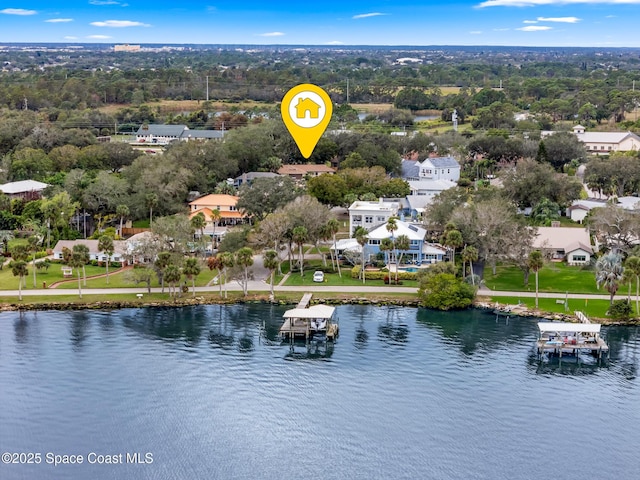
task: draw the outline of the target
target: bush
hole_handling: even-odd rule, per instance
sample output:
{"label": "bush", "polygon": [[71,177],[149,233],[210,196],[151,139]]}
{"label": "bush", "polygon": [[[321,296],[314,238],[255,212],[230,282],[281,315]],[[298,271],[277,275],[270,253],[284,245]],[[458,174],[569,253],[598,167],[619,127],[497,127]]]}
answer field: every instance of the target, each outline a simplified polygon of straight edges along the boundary
{"label": "bush", "polygon": [[612,318],[620,320],[628,320],[633,312],[633,310],[628,300],[624,299],[625,300],[615,300],[607,312]]}
{"label": "bush", "polygon": [[[388,283],[388,277],[393,277],[392,279],[395,283],[395,273],[391,273],[387,271],[379,270],[381,271],[365,271],[365,280],[383,280],[387,279],[384,283]],[[417,280],[417,273],[413,272],[398,272],[398,281],[403,280]],[[359,278],[360,276],[361,267],[359,265],[351,268],[351,278]]]}

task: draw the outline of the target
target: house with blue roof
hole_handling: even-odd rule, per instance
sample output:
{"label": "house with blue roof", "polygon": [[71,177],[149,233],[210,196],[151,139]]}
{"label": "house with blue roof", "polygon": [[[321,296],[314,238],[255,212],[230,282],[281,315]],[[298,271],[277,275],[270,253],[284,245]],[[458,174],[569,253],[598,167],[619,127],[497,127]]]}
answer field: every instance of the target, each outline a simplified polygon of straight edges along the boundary
{"label": "house with blue roof", "polygon": [[[369,254],[369,258],[375,257],[380,251],[380,246],[383,239],[388,238],[396,238],[402,235],[406,235],[409,239],[410,245],[409,249],[401,251],[402,255],[402,263],[415,264],[419,265],[423,263],[435,263],[444,260],[447,253],[445,249],[439,246],[431,244],[425,242],[426,230],[416,225],[411,224],[407,222],[396,220],[397,229],[392,233],[386,229],[386,224],[378,226],[369,232],[366,253]],[[385,252],[385,260],[388,264],[390,260],[390,252]]]}

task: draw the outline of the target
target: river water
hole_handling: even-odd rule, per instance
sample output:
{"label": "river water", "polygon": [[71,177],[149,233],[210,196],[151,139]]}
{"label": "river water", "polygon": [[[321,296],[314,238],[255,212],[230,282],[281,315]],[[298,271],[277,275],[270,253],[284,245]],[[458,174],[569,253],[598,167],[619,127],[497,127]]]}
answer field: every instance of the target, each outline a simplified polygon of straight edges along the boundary
{"label": "river water", "polygon": [[[103,311],[2,313],[0,317],[0,453],[15,453],[9,460],[36,462],[40,453],[40,464],[0,464],[0,479],[362,479],[638,479],[640,434],[639,336],[637,328],[609,327],[603,333],[611,348],[611,359],[599,365],[593,361],[539,362],[533,351],[537,328],[534,319],[499,319],[480,311],[441,313],[411,308],[356,306],[338,307],[341,334],[333,348],[282,345],[275,339],[284,308],[261,305],[237,305],[166,309],[162,308]],[[57,460],[83,460],[82,464],[52,465]],[[122,464],[95,463],[122,460]]]}

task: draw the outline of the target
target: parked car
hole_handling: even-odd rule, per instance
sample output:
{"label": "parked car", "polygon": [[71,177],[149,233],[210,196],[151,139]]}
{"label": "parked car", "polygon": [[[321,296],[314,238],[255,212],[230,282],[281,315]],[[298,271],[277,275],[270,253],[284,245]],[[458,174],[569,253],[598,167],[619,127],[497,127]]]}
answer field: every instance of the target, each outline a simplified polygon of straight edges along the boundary
{"label": "parked car", "polygon": [[315,271],[313,275],[313,282],[324,282],[324,273],[321,271]]}

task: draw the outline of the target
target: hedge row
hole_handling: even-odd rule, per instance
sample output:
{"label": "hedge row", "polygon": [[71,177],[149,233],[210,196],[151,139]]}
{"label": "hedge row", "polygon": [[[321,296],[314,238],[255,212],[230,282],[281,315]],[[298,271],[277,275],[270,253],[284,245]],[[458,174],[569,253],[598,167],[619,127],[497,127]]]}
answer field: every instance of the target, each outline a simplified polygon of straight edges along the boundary
{"label": "hedge row", "polygon": [[[372,280],[383,280],[387,277],[395,279],[395,273],[386,271],[365,271],[365,279]],[[418,275],[414,272],[398,272],[398,280],[416,280]],[[351,270],[351,278],[360,278],[361,266],[357,265],[359,266],[354,266]]]}

